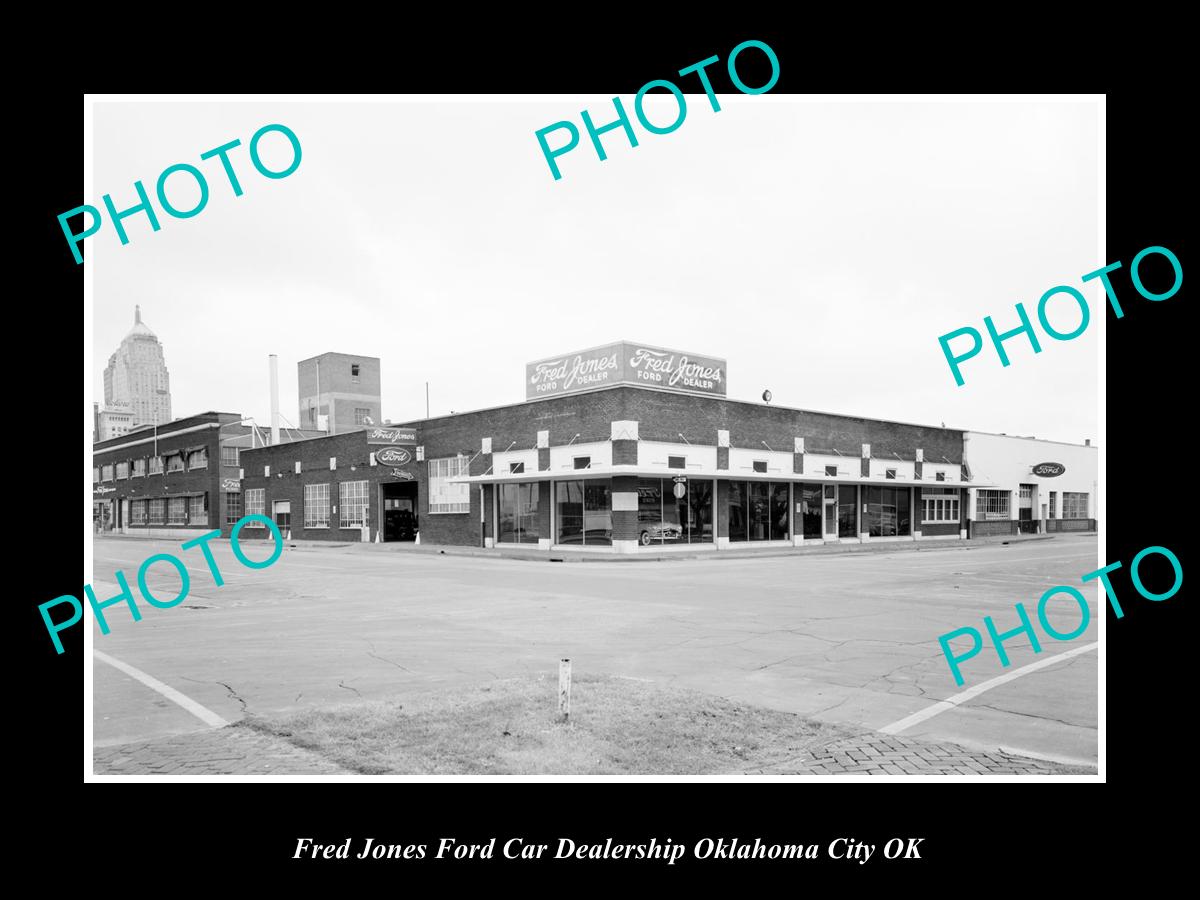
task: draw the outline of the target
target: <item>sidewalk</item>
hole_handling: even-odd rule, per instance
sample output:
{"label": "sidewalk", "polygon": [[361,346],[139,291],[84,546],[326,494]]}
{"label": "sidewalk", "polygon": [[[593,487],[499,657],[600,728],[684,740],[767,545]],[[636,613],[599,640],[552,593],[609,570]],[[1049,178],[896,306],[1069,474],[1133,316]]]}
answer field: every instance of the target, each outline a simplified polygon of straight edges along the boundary
{"label": "sidewalk", "polygon": [[[640,551],[635,554],[602,553],[577,550],[539,550],[521,546],[486,548],[455,545],[417,544],[405,542],[332,544],[322,541],[287,541],[287,547],[307,549],[350,549],[357,552],[392,553],[409,553],[552,562],[629,563],[705,559],[716,560],[858,553],[921,552],[956,550],[968,550],[1000,544],[1011,544],[1058,539],[1059,535],[1012,535],[949,541],[937,540],[884,542],[857,544],[820,545],[804,547],[739,547],[735,549],[686,551],[678,550],[657,553]],[[1072,536],[1094,536],[1096,532],[1071,532]]]}
{"label": "sidewalk", "polygon": [[[234,724],[220,729],[150,741],[99,748],[94,751],[95,775],[167,775],[190,776],[219,775],[357,775],[319,755],[277,738]],[[974,751],[951,743],[933,743],[874,733],[867,733],[837,740],[792,760],[735,774],[758,775],[831,775],[852,773],[876,775],[1031,775],[1097,774],[1095,768],[1060,764],[1003,753]]]}

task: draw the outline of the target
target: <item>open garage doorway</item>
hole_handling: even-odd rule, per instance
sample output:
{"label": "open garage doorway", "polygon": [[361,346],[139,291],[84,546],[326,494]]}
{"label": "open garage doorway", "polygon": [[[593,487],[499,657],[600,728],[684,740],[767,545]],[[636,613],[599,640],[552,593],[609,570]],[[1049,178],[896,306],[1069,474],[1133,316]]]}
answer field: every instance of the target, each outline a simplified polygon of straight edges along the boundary
{"label": "open garage doorway", "polygon": [[417,494],[418,484],[414,481],[403,481],[399,482],[385,482],[380,485],[382,500],[381,506],[383,518],[382,537],[383,542],[415,540],[418,525],[417,514]]}

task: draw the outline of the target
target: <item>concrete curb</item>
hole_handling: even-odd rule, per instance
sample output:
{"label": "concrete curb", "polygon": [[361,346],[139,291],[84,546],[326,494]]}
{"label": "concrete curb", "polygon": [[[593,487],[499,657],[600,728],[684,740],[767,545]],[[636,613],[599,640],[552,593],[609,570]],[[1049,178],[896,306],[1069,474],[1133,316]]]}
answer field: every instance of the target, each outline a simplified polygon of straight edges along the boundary
{"label": "concrete curb", "polygon": [[[952,542],[942,541],[866,544],[788,548],[775,548],[666,553],[654,555],[589,554],[576,551],[515,551],[446,545],[430,545],[355,543],[331,545],[321,541],[288,542],[287,547],[292,549],[347,548],[355,552],[416,554],[482,558],[487,559],[550,562],[641,563],[688,560],[768,558],[813,555],[835,555],[851,553],[928,552],[977,549],[982,547],[1058,539],[1059,535],[1031,535],[1027,536],[1001,536]],[[1095,532],[1071,532],[1072,535],[1089,536]]]}

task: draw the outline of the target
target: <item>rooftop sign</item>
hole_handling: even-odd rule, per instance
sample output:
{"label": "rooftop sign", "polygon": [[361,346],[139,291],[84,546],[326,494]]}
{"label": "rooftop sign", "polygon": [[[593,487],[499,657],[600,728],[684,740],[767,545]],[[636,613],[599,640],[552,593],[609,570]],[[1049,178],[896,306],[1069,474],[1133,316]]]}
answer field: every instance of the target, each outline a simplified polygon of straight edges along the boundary
{"label": "rooftop sign", "polygon": [[721,397],[726,395],[726,360],[630,342],[619,342],[529,363],[526,367],[526,399],[534,399],[610,387],[622,384]]}
{"label": "rooftop sign", "polygon": [[367,445],[416,445],[416,433],[414,428],[392,428],[373,428],[367,429]]}

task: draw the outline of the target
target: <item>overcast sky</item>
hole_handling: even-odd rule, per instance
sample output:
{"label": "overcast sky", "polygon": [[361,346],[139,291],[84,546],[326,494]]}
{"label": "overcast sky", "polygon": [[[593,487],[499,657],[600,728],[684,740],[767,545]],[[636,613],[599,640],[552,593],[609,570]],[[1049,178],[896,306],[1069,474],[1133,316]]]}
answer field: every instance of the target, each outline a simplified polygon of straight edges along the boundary
{"label": "overcast sky", "polygon": [[[652,136],[634,122],[640,146],[631,149],[620,129],[602,136],[609,158],[599,162],[584,131],[578,148],[558,159],[563,179],[554,181],[534,136],[535,130],[590,110],[597,125],[613,119],[611,97],[465,102],[97,102],[94,108],[94,195],[84,200],[100,208],[107,192],[120,210],[137,203],[132,183],[140,178],[152,196],[158,174],[172,163],[191,162],[208,176],[208,207],[191,219],[160,217],[161,231],[152,232],[143,214],[124,220],[132,242],[121,247],[110,221],[85,246],[94,274],[95,325],[92,399],[102,400],[102,369],[133,321],[135,303],[164,345],[176,417],[216,408],[269,420],[268,353],[279,354],[282,415],[297,423],[296,362],[328,350],[382,357],[384,417],[400,421],[424,416],[427,379],[433,415],[523,401],[525,362],[625,338],[728,359],[729,397],[755,401],[769,387],[777,405],[1078,442],[1097,437],[1096,320],[1104,308],[1102,288],[1079,278],[1109,261],[1098,258],[1097,109],[1086,102],[812,103],[785,97],[721,97],[717,114],[702,95],[688,95],[688,117],[675,133]],[[1018,325],[1014,304],[1022,300],[1035,322],[1038,297],[1059,283],[1077,287],[1090,299],[1094,323],[1070,343],[1041,338],[1043,352],[1035,356],[1024,337],[1007,342],[1012,364],[1003,369],[991,348],[964,365],[965,385],[956,387],[936,338],[991,314],[1003,331]],[[303,162],[287,179],[269,180],[253,170],[246,145],[259,126],[279,122],[291,127],[302,143]],[[236,138],[243,144],[229,155],[245,193],[235,198],[217,160],[200,161],[199,154]],[[291,159],[285,138],[274,133],[261,143],[266,164],[280,169]],[[173,175],[167,195],[186,210],[197,196],[186,175]],[[646,106],[652,122],[668,123],[676,110],[669,96]],[[1062,301],[1050,320],[1065,332],[1078,323],[1078,312]]]}

